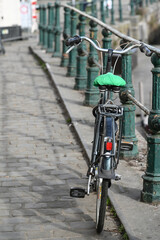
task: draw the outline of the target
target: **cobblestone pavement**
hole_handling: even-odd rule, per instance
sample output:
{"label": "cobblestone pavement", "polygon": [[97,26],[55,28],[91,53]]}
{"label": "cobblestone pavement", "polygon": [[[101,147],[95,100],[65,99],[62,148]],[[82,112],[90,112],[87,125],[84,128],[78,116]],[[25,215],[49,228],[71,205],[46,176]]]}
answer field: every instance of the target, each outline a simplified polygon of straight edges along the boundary
{"label": "cobblestone pavement", "polygon": [[122,238],[118,232],[118,228],[113,218],[112,219],[107,211],[108,219],[105,226],[104,233],[100,236],[96,235],[95,226],[95,195],[93,194],[83,200],[77,200],[69,198],[69,187],[75,185],[83,185],[87,182],[85,175],[87,166],[81,149],[65,118],[65,113],[57,96],[50,84],[45,74],[33,58],[28,52],[28,47],[29,43],[26,41],[20,41],[6,45],[6,55],[0,57],[0,160],[0,240],[51,239],[55,240],[66,239],[102,239],[117,240]]}

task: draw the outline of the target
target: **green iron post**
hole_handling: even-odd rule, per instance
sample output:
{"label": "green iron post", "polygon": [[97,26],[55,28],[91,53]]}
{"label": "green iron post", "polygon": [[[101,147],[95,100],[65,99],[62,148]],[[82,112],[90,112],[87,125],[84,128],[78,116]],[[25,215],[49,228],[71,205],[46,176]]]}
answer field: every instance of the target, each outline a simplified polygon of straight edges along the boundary
{"label": "green iron post", "polygon": [[114,0],[112,0],[112,4],[111,13],[111,24],[114,25],[115,24],[114,11]]}
{"label": "green iron post", "polygon": [[[102,35],[105,37],[102,39],[103,43],[103,48],[108,49],[112,48],[112,41],[111,37],[112,33],[106,29],[104,28],[102,31]],[[107,53],[103,53],[103,71],[104,75],[106,73],[106,69],[107,65],[108,55]],[[113,99],[113,93],[111,93],[111,99]],[[112,66],[111,68],[111,73],[112,71]]]}
{"label": "green iron post", "polygon": [[[111,48],[112,41],[111,36],[111,32],[110,32],[106,29],[104,28],[102,31],[103,38],[102,42],[103,40],[103,48],[107,49]],[[106,53],[103,53],[103,73],[106,73],[106,69],[108,56]]]}
{"label": "green iron post", "polygon": [[142,197],[142,201],[149,203],[160,203],[160,56],[159,56],[154,53],[153,52],[151,59],[152,63],[155,66],[152,70],[153,77],[152,88],[152,109],[150,112],[148,124],[150,131],[150,132],[147,137],[148,150],[147,163],[147,168],[144,176],[143,177],[143,186]]}
{"label": "green iron post", "polygon": [[54,51],[53,46],[53,37],[54,37],[53,33],[54,17],[54,9],[51,3],[48,3],[48,41],[47,52],[52,52]]}
{"label": "green iron post", "polygon": [[146,5],[148,8],[149,1],[150,0],[146,0]]}
{"label": "green iron post", "polygon": [[52,8],[51,6],[52,10],[52,37],[53,41],[52,46],[55,40],[55,35],[54,31],[55,23],[55,4],[52,4]]}
{"label": "green iron post", "polygon": [[109,18],[109,8],[107,3],[106,8],[106,18]]}
{"label": "green iron post", "polygon": [[130,14],[131,16],[135,16],[135,5],[133,0],[131,0],[130,3],[131,10]]}
{"label": "green iron post", "polygon": [[122,5],[121,0],[119,0],[119,21],[122,22],[123,22],[122,9]]}
{"label": "green iron post", "polygon": [[43,28],[44,22],[44,10],[43,9],[44,5],[41,5],[41,10],[42,14],[41,19],[41,43],[42,47],[44,43],[44,26]]}
{"label": "green iron post", "polygon": [[102,20],[105,24],[106,12],[104,6],[104,0],[101,0],[100,2],[101,16],[101,22]]}
{"label": "green iron post", "polygon": [[[75,81],[75,87],[73,87],[77,90],[82,90],[86,89],[87,81],[87,61],[86,50],[86,46],[85,42],[83,42],[78,46],[77,51],[78,52],[77,59],[77,69]],[[85,27],[86,23],[85,22],[86,18],[84,16],[80,15],[79,17],[79,21],[80,21],[78,25],[79,29],[79,35],[81,36],[85,36]]]}
{"label": "green iron post", "polygon": [[97,17],[97,12],[96,3],[97,1],[96,0],[92,0],[91,7],[92,16]]}
{"label": "green iron post", "polygon": [[42,7],[42,9],[43,15],[42,13],[43,18],[42,31],[42,46],[45,47],[45,42],[46,40],[45,35],[46,21],[46,8],[44,4]]}
{"label": "green iron post", "polygon": [[39,45],[43,44],[42,43],[42,23],[43,25],[42,19],[43,21],[42,16],[43,16],[42,11],[42,5],[40,5],[39,8],[39,13],[40,11],[39,16],[40,14],[39,19]]}
{"label": "green iron post", "polygon": [[61,33],[60,18],[60,6],[59,1],[56,1],[55,4],[55,23],[54,30],[55,38],[54,36],[55,40],[55,43],[53,57],[61,57],[61,48],[60,43],[61,45],[60,37]]}
{"label": "green iron post", "polygon": [[[76,63],[77,51],[75,47],[69,54],[69,63],[67,69],[67,76],[74,77],[76,76]],[[72,36],[76,35],[77,21],[77,13],[75,11],[71,10],[71,36]]]}
{"label": "green iron post", "polygon": [[48,27],[47,23],[48,25],[47,20],[47,6],[44,6],[44,47],[43,45],[44,49],[47,49],[48,41]]}
{"label": "green iron post", "polygon": [[142,0],[141,2],[141,6],[143,9],[144,5],[144,1],[146,0]]}
{"label": "green iron post", "polygon": [[83,11],[83,2],[80,2],[79,5],[80,10]]}
{"label": "green iron post", "polygon": [[138,150],[137,143],[138,141],[135,134],[135,112],[136,108],[132,101],[127,98],[125,94],[125,91],[129,91],[132,95],[133,97],[135,94],[134,89],[132,83],[132,55],[130,51],[122,56],[122,78],[126,81],[126,85],[124,86],[120,92],[120,96],[121,102],[123,105],[124,113],[122,123],[122,140],[126,141],[127,142],[133,142],[133,150],[129,151],[121,150],[120,155],[122,158],[127,159],[134,159],[138,154]]}
{"label": "green iron post", "polygon": [[68,66],[69,58],[68,54],[66,54],[66,52],[68,48],[65,44],[65,40],[70,36],[70,9],[66,7],[64,9],[64,24],[63,39],[63,51],[61,61],[61,65],[62,67],[66,67]]}
{"label": "green iron post", "polygon": [[[90,51],[88,56],[88,60],[87,77],[87,86],[85,94],[85,99],[84,104],[86,105],[93,106],[97,104],[99,96],[99,89],[93,86],[94,79],[98,76],[99,70],[99,69],[96,64],[98,61],[98,56],[97,51],[91,44],[90,46]],[[90,24],[90,38],[95,42],[96,42],[97,36],[97,23],[91,20],[89,24]]]}

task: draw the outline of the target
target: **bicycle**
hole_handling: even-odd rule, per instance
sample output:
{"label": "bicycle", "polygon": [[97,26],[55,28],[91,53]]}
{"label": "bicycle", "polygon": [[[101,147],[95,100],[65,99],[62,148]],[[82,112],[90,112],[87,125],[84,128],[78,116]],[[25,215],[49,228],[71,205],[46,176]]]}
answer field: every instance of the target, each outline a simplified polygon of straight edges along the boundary
{"label": "bicycle", "polygon": [[77,35],[72,38],[66,39],[66,45],[70,47],[67,52],[70,52],[73,48],[79,44],[84,40],[88,41],[94,48],[101,52],[108,53],[108,57],[106,69],[107,74],[103,74],[97,77],[94,82],[94,85],[99,87],[100,95],[100,99],[98,104],[93,109],[93,114],[95,118],[94,135],[91,158],[90,165],[87,172],[88,180],[87,192],[84,188],[70,188],[70,196],[80,198],[84,198],[86,194],[89,195],[92,190],[97,191],[96,214],[96,227],[97,233],[101,233],[103,229],[105,219],[106,205],[108,194],[108,190],[111,186],[111,180],[115,180],[117,181],[121,179],[121,176],[115,173],[119,162],[120,150],[132,150],[133,146],[133,142],[122,142],[122,129],[123,107],[115,104],[111,97],[111,92],[119,92],[121,87],[125,85],[125,82],[122,78],[111,73],[112,61],[113,54],[121,55],[129,51],[134,48],[138,48],[148,56],[150,56],[151,53],[147,46],[142,43],[132,45],[122,50],[105,49],[101,48],[94,42],[89,38],[84,36],[77,36]]}

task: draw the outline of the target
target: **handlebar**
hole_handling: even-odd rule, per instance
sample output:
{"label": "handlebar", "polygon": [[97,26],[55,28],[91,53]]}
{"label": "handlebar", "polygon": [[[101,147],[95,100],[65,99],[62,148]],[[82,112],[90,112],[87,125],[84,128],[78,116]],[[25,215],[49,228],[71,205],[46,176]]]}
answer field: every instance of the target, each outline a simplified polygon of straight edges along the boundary
{"label": "handlebar", "polygon": [[144,53],[145,53],[146,56],[151,56],[152,54],[152,53],[145,44],[142,43],[140,47],[140,51]]}
{"label": "handlebar", "polygon": [[[77,35],[73,37],[66,40],[66,46],[70,46],[70,47],[67,51],[66,53],[69,53],[75,46],[79,44],[84,40],[88,41],[97,51],[108,53],[109,51],[109,49],[100,48],[94,41],[89,38],[85,36],[79,36]],[[123,50],[113,50],[113,54],[119,54],[121,55],[126,53],[132,49],[136,48],[140,48],[141,51],[145,53],[146,56],[151,56],[152,53],[144,43],[138,43],[140,44],[135,44]]]}
{"label": "handlebar", "polygon": [[80,43],[82,41],[80,36],[76,35],[74,37],[67,39],[65,43],[67,47],[68,46],[71,46],[76,45]]}

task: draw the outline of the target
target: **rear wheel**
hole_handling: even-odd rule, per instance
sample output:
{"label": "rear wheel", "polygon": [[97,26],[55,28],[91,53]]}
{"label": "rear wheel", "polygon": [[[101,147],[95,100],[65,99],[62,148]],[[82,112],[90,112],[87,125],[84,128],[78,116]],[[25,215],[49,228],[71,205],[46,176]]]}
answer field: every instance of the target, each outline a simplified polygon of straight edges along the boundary
{"label": "rear wheel", "polygon": [[97,195],[96,212],[96,227],[97,233],[101,233],[103,229],[106,213],[106,203],[108,195],[108,180],[100,178],[98,179],[97,180]]}

